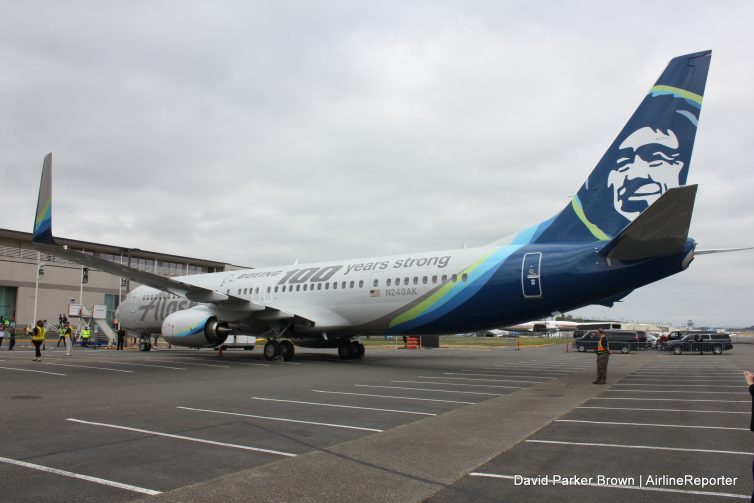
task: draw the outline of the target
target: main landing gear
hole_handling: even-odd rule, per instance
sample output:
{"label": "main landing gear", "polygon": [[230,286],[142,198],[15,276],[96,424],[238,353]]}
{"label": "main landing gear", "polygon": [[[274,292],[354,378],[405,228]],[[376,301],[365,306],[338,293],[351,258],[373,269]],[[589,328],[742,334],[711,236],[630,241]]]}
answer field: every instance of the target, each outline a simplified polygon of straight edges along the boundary
{"label": "main landing gear", "polygon": [[359,341],[356,340],[352,341],[345,341],[339,345],[338,350],[338,355],[343,359],[360,359],[364,357],[365,352],[365,348],[363,343]]}
{"label": "main landing gear", "polygon": [[291,361],[295,354],[295,348],[292,342],[286,339],[281,340],[275,339],[271,339],[266,342],[263,351],[264,356],[267,361],[278,360]]}
{"label": "main landing gear", "polygon": [[139,351],[146,352],[152,349],[150,334],[142,333],[141,332],[138,346]]}

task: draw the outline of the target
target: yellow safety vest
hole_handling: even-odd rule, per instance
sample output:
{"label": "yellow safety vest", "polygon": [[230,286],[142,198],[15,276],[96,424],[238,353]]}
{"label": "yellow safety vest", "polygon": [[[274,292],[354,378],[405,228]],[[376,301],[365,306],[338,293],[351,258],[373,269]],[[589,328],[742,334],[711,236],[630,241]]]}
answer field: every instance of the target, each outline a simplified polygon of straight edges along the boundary
{"label": "yellow safety vest", "polygon": [[[598,354],[609,353],[608,344],[607,338],[606,335],[602,335],[598,341],[596,352]],[[604,343],[602,342],[605,341]]]}
{"label": "yellow safety vest", "polygon": [[89,330],[87,329],[83,329],[85,330],[82,330],[81,336],[83,339],[87,339],[89,338],[91,334]]}
{"label": "yellow safety vest", "polygon": [[45,339],[45,332],[46,332],[44,327],[36,327],[37,333],[32,335],[32,340],[35,341],[44,341]]}

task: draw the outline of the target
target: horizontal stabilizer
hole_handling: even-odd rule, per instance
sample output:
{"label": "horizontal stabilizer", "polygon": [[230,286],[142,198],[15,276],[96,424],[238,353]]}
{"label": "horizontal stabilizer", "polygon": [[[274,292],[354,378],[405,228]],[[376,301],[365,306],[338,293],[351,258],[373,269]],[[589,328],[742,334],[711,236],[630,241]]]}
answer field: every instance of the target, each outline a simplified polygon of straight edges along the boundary
{"label": "horizontal stabilizer", "polygon": [[612,260],[638,260],[653,257],[669,256],[683,251],[686,244],[697,189],[697,185],[691,185],[668,189],[664,194],[599,251]]}
{"label": "horizontal stabilizer", "polygon": [[737,248],[717,249],[699,250],[695,250],[694,254],[697,255],[713,254],[733,252],[750,250],[754,249],[754,247],[745,247],[741,248]]}

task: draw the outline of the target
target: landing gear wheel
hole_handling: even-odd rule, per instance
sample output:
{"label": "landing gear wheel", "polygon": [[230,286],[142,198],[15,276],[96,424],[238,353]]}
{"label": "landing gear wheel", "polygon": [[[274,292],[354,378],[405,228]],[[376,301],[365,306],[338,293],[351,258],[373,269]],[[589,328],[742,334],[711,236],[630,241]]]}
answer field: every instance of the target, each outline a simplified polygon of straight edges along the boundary
{"label": "landing gear wheel", "polygon": [[340,344],[338,348],[338,353],[340,358],[345,359],[350,359],[354,358],[357,353],[356,347],[350,342],[347,341]]}
{"label": "landing gear wheel", "polygon": [[363,343],[359,341],[355,341],[357,342],[353,343],[357,345],[357,352],[355,358],[360,359],[364,358],[365,352],[365,347]]}
{"label": "landing gear wheel", "polygon": [[139,342],[139,350],[145,352],[150,351],[152,346],[150,342],[144,341],[143,340]]}
{"label": "landing gear wheel", "polygon": [[281,346],[281,352],[283,361],[290,361],[294,358],[295,352],[295,348],[293,343],[289,340],[284,340],[280,342]]}
{"label": "landing gear wheel", "polygon": [[280,341],[275,340],[269,340],[265,345],[263,350],[264,356],[267,361],[271,361],[282,355],[281,354],[282,349]]}

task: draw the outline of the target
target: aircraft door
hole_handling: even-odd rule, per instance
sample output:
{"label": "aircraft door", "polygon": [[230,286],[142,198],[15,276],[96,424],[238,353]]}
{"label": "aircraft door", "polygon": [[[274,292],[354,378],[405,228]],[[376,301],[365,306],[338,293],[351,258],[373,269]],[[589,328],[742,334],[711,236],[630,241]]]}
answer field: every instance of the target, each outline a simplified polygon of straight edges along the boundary
{"label": "aircraft door", "polygon": [[542,292],[540,278],[540,272],[542,252],[533,252],[524,254],[522,265],[522,289],[524,298],[529,299],[538,299],[542,298]]}

